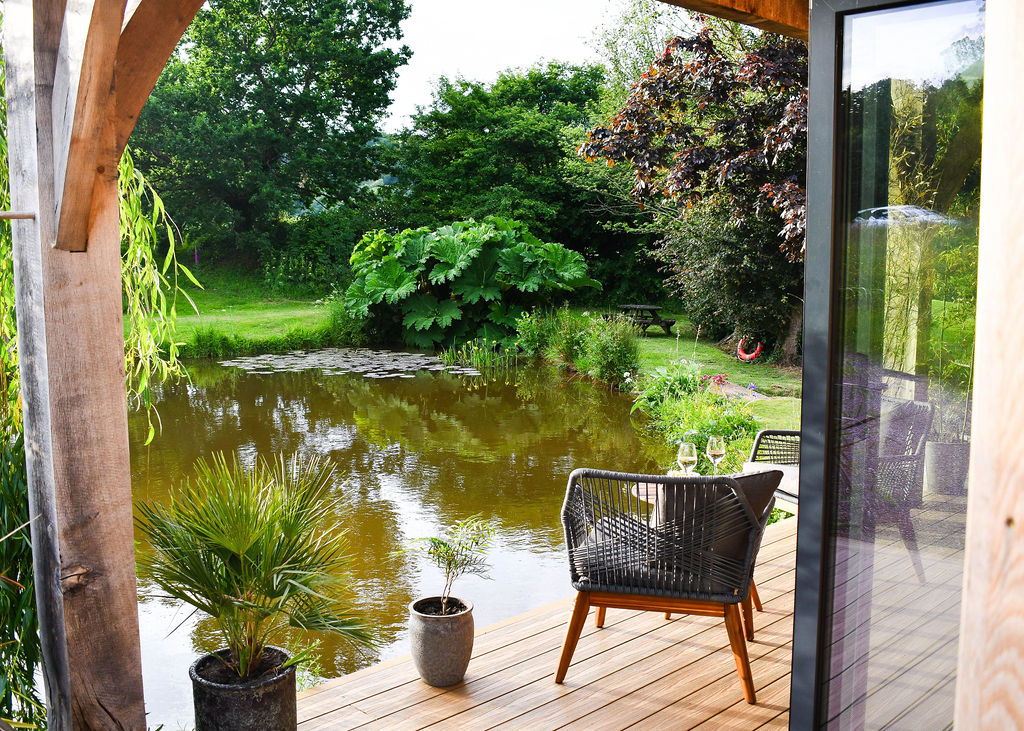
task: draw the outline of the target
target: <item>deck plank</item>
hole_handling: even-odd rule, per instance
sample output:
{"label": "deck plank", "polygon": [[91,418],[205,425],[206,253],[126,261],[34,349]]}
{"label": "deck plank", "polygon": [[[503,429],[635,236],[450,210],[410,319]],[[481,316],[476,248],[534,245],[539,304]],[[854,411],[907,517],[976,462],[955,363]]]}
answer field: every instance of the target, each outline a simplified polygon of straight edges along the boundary
{"label": "deck plank", "polygon": [[758,696],[757,707],[744,703],[722,620],[688,615],[667,621],[658,613],[609,609],[604,629],[595,628],[589,618],[563,686],[552,681],[571,607],[571,597],[484,628],[477,634],[473,658],[465,682],[448,689],[431,688],[419,680],[409,656],[392,659],[306,691],[299,696],[299,729],[385,729],[392,731],[430,727],[440,729],[552,729],[556,728],[617,729],[637,724],[644,728],[689,728],[709,721],[709,728],[754,728],[764,723],[776,728],[780,717],[787,718],[796,532],[796,519],[768,526],[760,552],[755,577],[766,611],[755,614],[756,640],[748,645]]}

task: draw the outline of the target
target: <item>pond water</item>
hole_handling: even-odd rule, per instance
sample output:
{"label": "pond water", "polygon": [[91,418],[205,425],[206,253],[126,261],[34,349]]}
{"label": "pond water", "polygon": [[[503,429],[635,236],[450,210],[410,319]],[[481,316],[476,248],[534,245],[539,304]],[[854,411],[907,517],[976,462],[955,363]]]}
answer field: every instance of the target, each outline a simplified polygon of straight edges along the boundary
{"label": "pond water", "polygon": [[[472,576],[458,579],[453,593],[473,600],[477,628],[571,594],[559,514],[569,471],[582,466],[642,472],[661,469],[673,460],[671,450],[642,441],[630,419],[630,399],[585,381],[568,379],[549,369],[522,369],[513,377],[483,377],[471,371],[445,372],[430,359],[400,364],[401,356],[363,351],[356,358],[337,351],[261,361],[233,361],[246,368],[203,361],[188,364],[193,382],[164,386],[157,401],[163,431],[146,447],[146,417],[134,413],[130,425],[134,501],[165,501],[170,486],[190,475],[195,459],[216,451],[237,452],[244,463],[277,452],[315,453],[329,457],[337,467],[338,519],[348,526],[352,557],[351,572],[358,604],[383,639],[380,649],[367,653],[323,636],[316,656],[323,678],[335,677],[407,651],[407,604],[419,594],[438,594],[443,584],[439,571],[414,556],[392,554],[408,538],[434,534],[453,522],[476,513],[494,520],[500,528],[490,552],[492,581]],[[140,599],[143,666],[150,727],[187,728],[193,718],[187,668],[197,655],[219,645],[212,623],[169,599]],[[141,575],[140,594],[154,591],[145,575]],[[386,365],[393,377],[376,377]]]}

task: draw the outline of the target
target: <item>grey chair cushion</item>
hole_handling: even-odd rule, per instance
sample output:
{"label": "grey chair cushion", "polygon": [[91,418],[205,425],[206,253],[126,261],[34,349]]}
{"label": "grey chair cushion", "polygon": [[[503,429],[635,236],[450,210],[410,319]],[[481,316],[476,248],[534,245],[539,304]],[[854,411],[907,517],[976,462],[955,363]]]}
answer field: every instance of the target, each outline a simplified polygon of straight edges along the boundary
{"label": "grey chair cushion", "polygon": [[[783,477],[783,473],[779,469],[770,471],[730,475],[739,485],[740,491],[746,499],[753,513],[759,521],[762,517],[764,512],[773,499],[775,492]],[[716,542],[713,547],[714,552],[740,560],[745,558],[748,536],[736,534]]]}

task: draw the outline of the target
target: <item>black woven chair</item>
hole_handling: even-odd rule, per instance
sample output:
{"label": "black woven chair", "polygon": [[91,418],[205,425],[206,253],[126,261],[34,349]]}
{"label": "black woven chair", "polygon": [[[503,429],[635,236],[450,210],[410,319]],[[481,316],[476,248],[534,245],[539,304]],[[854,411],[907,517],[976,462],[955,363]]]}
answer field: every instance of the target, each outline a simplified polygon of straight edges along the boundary
{"label": "black woven chair", "polygon": [[[747,702],[756,702],[739,607],[749,596],[754,562],[774,500],[773,493],[783,473],[776,471],[736,477],[672,477],[580,469],[571,474],[562,511],[572,582],[578,593],[554,681],[563,682],[591,605],[598,609],[598,626],[602,626],[605,608],[634,609],[720,617],[724,620]],[[766,495],[756,513],[748,494]]]}
{"label": "black woven chair", "polygon": [[800,432],[793,430],[762,430],[757,435],[748,461],[786,465],[799,465],[800,451]]}
{"label": "black woven chair", "polygon": [[[755,438],[748,462],[798,466],[800,462],[800,432],[796,430],[769,430],[761,430]],[[755,586],[752,582],[750,596],[754,608],[760,612],[764,610]],[[743,607],[748,639],[753,639],[751,622],[747,621],[751,614],[749,600]],[[784,500],[795,503],[799,500],[795,495],[780,489],[776,493]]]}

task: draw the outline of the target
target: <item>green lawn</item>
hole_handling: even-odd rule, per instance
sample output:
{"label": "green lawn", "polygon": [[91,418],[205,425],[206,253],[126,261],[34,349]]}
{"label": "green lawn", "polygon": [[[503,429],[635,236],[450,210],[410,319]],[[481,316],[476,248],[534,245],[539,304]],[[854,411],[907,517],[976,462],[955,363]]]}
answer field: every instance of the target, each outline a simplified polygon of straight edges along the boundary
{"label": "green lawn", "polygon": [[758,392],[771,398],[753,400],[751,410],[768,428],[797,429],[800,423],[801,371],[797,368],[783,368],[757,363],[745,363],[719,349],[715,344],[704,339],[695,340],[695,330],[685,316],[677,313],[665,313],[664,317],[676,318],[677,323],[673,329],[678,337],[665,336],[660,329],[650,327],[649,334],[641,339],[641,367],[648,371],[681,358],[696,362],[705,374],[726,373],[729,382],[745,387],[753,382]]}
{"label": "green lawn", "polygon": [[674,329],[678,337],[666,337],[660,329],[651,328],[648,335],[641,339],[641,366],[647,370],[666,365],[671,361],[682,358],[696,362],[705,374],[725,373],[730,382],[745,387],[751,383],[756,384],[757,391],[765,395],[799,397],[801,389],[801,374],[798,368],[780,368],[759,363],[743,363],[733,355],[723,352],[712,342],[702,339],[695,341],[695,330],[684,315],[672,313],[664,316],[675,318],[677,322]]}
{"label": "green lawn", "polygon": [[198,314],[185,302],[179,300],[178,313],[178,333],[181,340],[189,341],[197,329],[214,329],[235,337],[260,339],[284,336],[298,327],[311,328],[325,323],[330,317],[327,309],[310,301],[271,296],[266,290],[261,278],[214,271],[196,274],[204,287],[201,291],[190,284],[183,288],[193,300],[199,310]]}
{"label": "green lawn", "polygon": [[196,330],[212,328],[240,337],[258,336],[265,337],[283,336],[297,327],[314,327],[329,320],[328,308],[305,301],[265,299],[253,300],[229,293],[208,290],[189,292],[199,311],[198,315],[186,304],[178,308],[178,332],[182,340],[189,340]]}

